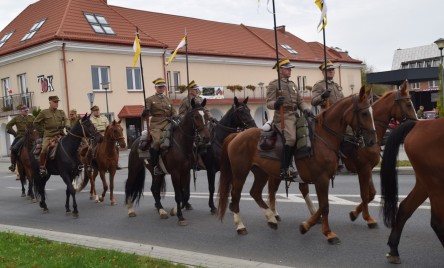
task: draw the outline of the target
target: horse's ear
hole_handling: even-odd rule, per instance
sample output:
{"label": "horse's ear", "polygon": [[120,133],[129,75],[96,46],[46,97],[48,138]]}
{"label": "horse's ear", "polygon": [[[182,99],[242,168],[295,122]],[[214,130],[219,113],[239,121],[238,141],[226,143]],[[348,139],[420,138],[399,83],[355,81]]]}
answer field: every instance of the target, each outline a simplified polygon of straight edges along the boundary
{"label": "horse's ear", "polygon": [[84,113],[86,114],[82,117],[82,121],[83,121],[88,118],[89,118],[88,113]]}
{"label": "horse's ear", "polygon": [[408,82],[407,78],[402,84],[400,88],[400,89],[402,93],[406,92]]}
{"label": "horse's ear", "polygon": [[235,95],[234,98],[234,103],[236,107],[239,106],[239,102],[237,97]]}
{"label": "horse's ear", "polygon": [[247,95],[247,98],[242,102],[246,105],[247,104],[249,97]]}
{"label": "horse's ear", "polygon": [[202,107],[205,107],[207,100],[208,99],[204,98],[201,104]]}
{"label": "horse's ear", "polygon": [[361,100],[363,98],[365,94],[367,94],[365,87],[365,85],[363,85],[360,90],[359,92],[359,96]]}
{"label": "horse's ear", "polygon": [[121,123],[121,119],[118,119],[120,120],[115,123],[119,124]]}

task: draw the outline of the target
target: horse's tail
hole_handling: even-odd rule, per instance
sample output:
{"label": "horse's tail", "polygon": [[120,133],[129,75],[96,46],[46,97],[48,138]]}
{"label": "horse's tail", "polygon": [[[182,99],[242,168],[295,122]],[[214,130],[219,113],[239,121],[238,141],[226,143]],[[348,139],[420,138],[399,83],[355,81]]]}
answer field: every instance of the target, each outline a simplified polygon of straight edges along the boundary
{"label": "horse's tail", "polygon": [[228,154],[228,146],[231,141],[236,137],[236,134],[231,134],[225,138],[221,154],[220,163],[220,174],[218,194],[219,198],[218,205],[218,218],[222,221],[224,217],[228,204],[228,199],[230,191],[231,191],[233,175],[232,175],[230,162]]}
{"label": "horse's tail", "polygon": [[42,196],[45,196],[45,187],[47,176],[44,177],[40,175],[39,163],[35,157],[31,152],[29,156],[30,165],[32,170],[32,174],[33,178],[32,177],[33,185],[33,191],[37,200],[40,200]]}
{"label": "horse's tail", "polygon": [[128,178],[125,184],[125,201],[126,205],[131,200],[132,204],[136,200],[137,204],[139,203],[140,199],[143,194],[145,179],[145,167],[143,161],[143,159],[139,158],[138,150],[140,139],[140,137],[133,142],[129,156],[128,161]]}
{"label": "horse's tail", "polygon": [[381,182],[381,195],[383,206],[382,210],[384,223],[387,227],[393,227],[398,209],[398,182],[396,166],[397,158],[400,146],[406,136],[413,128],[416,124],[417,121],[408,121],[401,124],[395,129],[392,132],[388,138],[385,146],[381,166],[380,176]]}

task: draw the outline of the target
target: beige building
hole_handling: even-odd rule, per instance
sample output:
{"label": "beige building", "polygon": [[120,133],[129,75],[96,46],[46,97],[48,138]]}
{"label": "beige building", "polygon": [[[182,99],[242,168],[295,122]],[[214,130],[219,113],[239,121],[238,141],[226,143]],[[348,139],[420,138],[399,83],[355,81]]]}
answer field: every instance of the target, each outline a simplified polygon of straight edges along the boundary
{"label": "beige building", "polygon": [[[229,24],[137,10],[108,5],[106,0],[40,0],[27,8],[0,32],[0,74],[1,85],[0,104],[0,156],[7,156],[12,139],[6,132],[5,125],[17,111],[16,107],[23,104],[36,108],[48,108],[48,96],[58,95],[61,100],[59,108],[67,111],[74,108],[81,114],[88,112],[92,104],[100,106],[102,113],[109,112],[111,119],[121,120],[129,144],[138,136],[142,128],[140,117],[143,108],[144,98],[154,94],[152,82],[156,77],[166,77],[170,96],[177,106],[186,94],[178,92],[181,85],[186,85],[188,80],[197,82],[208,101],[208,107],[216,118],[220,118],[232,104],[234,95],[241,99],[248,96],[250,109],[257,123],[261,125],[264,108],[264,97],[268,83],[277,78],[276,71],[271,69],[275,62],[274,30],[241,25]],[[278,31],[280,57],[290,58],[296,66],[292,78],[302,89],[315,83],[322,78],[318,67],[323,61],[322,43],[304,41],[290,33],[282,25]],[[362,62],[351,58],[346,52],[329,48],[327,58],[339,65],[335,80],[341,84],[346,96],[360,88]],[[145,93],[142,86],[140,64],[133,68],[133,43],[137,27],[140,35]],[[185,50],[181,49],[172,63],[167,66],[165,62],[182,38],[185,26],[188,34],[188,59],[189,80],[187,75]],[[304,97],[310,100],[310,90],[302,90]],[[232,85],[240,85],[242,90],[230,91]],[[246,89],[247,85],[254,85],[256,90]],[[94,102],[90,103],[89,95],[94,95]]]}

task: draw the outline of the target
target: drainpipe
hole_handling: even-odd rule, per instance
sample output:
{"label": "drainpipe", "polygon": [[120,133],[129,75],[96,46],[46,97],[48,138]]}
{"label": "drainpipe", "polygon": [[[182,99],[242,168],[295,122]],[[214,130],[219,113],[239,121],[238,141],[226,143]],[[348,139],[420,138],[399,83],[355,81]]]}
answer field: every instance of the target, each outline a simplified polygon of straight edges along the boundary
{"label": "drainpipe", "polygon": [[[166,74],[166,58],[165,60],[166,49],[164,49],[162,56],[162,60],[163,68],[164,78],[167,79]],[[169,94],[168,90],[170,89],[168,88],[167,87],[167,91],[165,95],[169,97],[170,97]]]}
{"label": "drainpipe", "polygon": [[70,109],[69,104],[69,100],[68,91],[69,93],[68,87],[67,70],[67,64],[65,50],[66,43],[63,43],[62,47],[63,63],[64,78],[65,82],[65,88],[66,98],[67,110],[69,114]]}

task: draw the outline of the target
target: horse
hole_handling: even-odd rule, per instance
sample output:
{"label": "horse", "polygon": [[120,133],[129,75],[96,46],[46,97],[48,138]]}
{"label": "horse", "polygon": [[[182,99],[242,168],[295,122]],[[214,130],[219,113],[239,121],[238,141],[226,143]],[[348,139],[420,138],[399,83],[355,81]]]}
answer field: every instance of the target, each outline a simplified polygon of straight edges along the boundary
{"label": "horse", "polygon": [[[442,159],[442,148],[444,148],[443,131],[444,133],[444,117],[434,120],[406,121],[394,129],[388,138],[385,147],[381,165],[381,190],[383,219],[386,226],[392,229],[387,243],[390,248],[390,252],[386,256],[389,262],[394,263],[401,263],[398,248],[402,231],[406,222],[418,207],[429,197],[431,208],[431,226],[444,248],[444,167]],[[416,183],[411,191],[404,200],[400,203],[398,209],[398,181],[396,167],[396,163],[400,144],[404,141],[404,149],[416,175]]]}
{"label": "horse", "polygon": [[[304,182],[315,184],[320,208],[306,221],[300,225],[300,231],[303,235],[313,226],[322,213],[322,231],[330,244],[336,244],[340,242],[336,234],[331,231],[328,221],[329,206],[328,195],[329,179],[333,177],[338,167],[339,147],[345,133],[347,125],[351,126],[356,136],[362,137],[365,146],[371,146],[376,143],[376,138],[369,93],[362,87],[359,94],[344,98],[316,117],[314,129],[315,136],[312,144],[313,156],[296,160],[296,165],[300,175]],[[280,160],[261,158],[257,147],[260,137],[261,129],[250,128],[236,135],[232,134],[225,139],[221,159],[221,169],[220,183],[218,191],[219,196],[218,211],[218,218],[222,221],[228,205],[228,195],[231,190],[231,198],[230,209],[234,214],[234,220],[238,234],[248,234],[247,230],[240,218],[239,203],[243,186],[250,169],[254,175],[254,182],[249,194],[263,210],[269,226],[277,230],[277,220],[272,211],[262,199],[262,191],[268,179],[270,192],[275,192],[280,182]]]}
{"label": "horse", "polygon": [[[387,92],[372,105],[374,119],[378,143],[370,147],[363,147],[355,146],[345,141],[347,147],[352,147],[343,152],[342,160],[349,171],[358,174],[361,198],[362,202],[352,211],[349,214],[350,220],[355,221],[361,212],[364,220],[366,221],[369,228],[376,228],[378,222],[369,214],[368,205],[374,198],[376,193],[372,178],[372,170],[380,162],[381,148],[384,134],[385,134],[391,119],[395,119],[401,122],[408,120],[417,120],[416,113],[407,88],[407,81],[404,81],[399,90],[395,90]],[[308,184],[299,184],[299,188],[311,214],[315,213],[315,209],[310,199]],[[270,208],[276,213],[275,202],[270,201]],[[270,194],[270,200],[275,200],[275,193]]]}
{"label": "horse", "polygon": [[79,175],[79,165],[80,163],[77,157],[77,150],[83,137],[95,137],[100,138],[101,134],[96,129],[90,120],[90,115],[85,114],[71,129],[66,136],[63,136],[58,142],[54,159],[48,159],[46,166],[48,174],[44,176],[34,174],[35,182],[36,196],[41,198],[39,205],[45,213],[49,211],[46,203],[45,186],[51,175],[60,175],[67,187],[66,190],[66,200],[65,207],[67,216],[71,213],[69,201],[71,195],[73,202],[73,209],[72,214],[74,217],[78,217],[78,210],[75,195],[76,191],[72,183],[74,178]]}
{"label": "horse", "polygon": [[[33,202],[37,202],[36,201],[34,193],[33,188],[34,183],[33,178],[34,171],[38,171],[39,167],[38,162],[32,154],[32,150],[36,140],[39,138],[39,134],[35,127],[31,123],[26,125],[25,133],[23,139],[23,144],[19,151],[18,155],[17,164],[17,170],[19,174],[20,179],[22,188],[22,197],[28,196]],[[28,191],[29,192],[25,193],[25,186],[28,180]]]}
{"label": "horse", "polygon": [[[203,116],[203,108],[206,104],[206,99],[199,105],[192,98],[191,103],[191,109],[181,116],[178,123],[172,123],[173,127],[171,135],[171,144],[167,152],[160,155],[159,165],[161,160],[166,170],[171,176],[175,194],[176,208],[173,208],[171,214],[177,214],[179,225],[183,226],[187,224],[181,209],[187,206],[190,195],[190,170],[194,166],[193,155],[196,141],[206,144],[209,142],[209,132]],[[133,206],[134,200],[138,203],[143,193],[145,178],[145,167],[149,170],[152,176],[152,180],[151,191],[155,200],[155,206],[159,214],[161,219],[168,218],[168,214],[164,209],[160,201],[161,197],[161,192],[165,191],[165,175],[154,175],[154,168],[149,162],[140,158],[138,150],[140,141],[140,137],[133,142],[128,160],[128,178],[125,185],[125,198],[129,216],[132,217],[136,216]]]}
{"label": "horse", "polygon": [[222,145],[225,138],[230,134],[239,132],[252,127],[257,127],[255,122],[250,113],[250,109],[247,105],[248,97],[242,102],[239,102],[238,98],[234,96],[233,105],[226,113],[214,126],[210,124],[210,146],[205,154],[202,155],[202,159],[207,173],[209,193],[209,205],[211,214],[216,214],[217,208],[215,207],[213,198],[215,190],[215,175],[219,170],[220,155],[222,150]]}
{"label": "horse", "polygon": [[[105,172],[109,172],[110,196],[111,205],[116,205],[117,203],[114,197],[114,178],[118,162],[119,156],[118,152],[116,150],[116,142],[122,148],[126,148],[126,143],[123,134],[123,129],[120,124],[121,120],[117,121],[113,120],[111,124],[107,126],[104,134],[103,141],[98,144],[96,148],[95,157],[92,161],[93,172],[92,176],[85,176],[80,188],[76,190],[79,192],[88,184],[88,177],[91,177],[91,186],[90,193],[97,203],[99,202],[103,202],[108,189],[108,185],[105,176]],[[100,197],[97,195],[95,185],[95,179],[99,173],[103,186],[103,191]],[[84,161],[83,161],[84,166],[90,164]]]}

